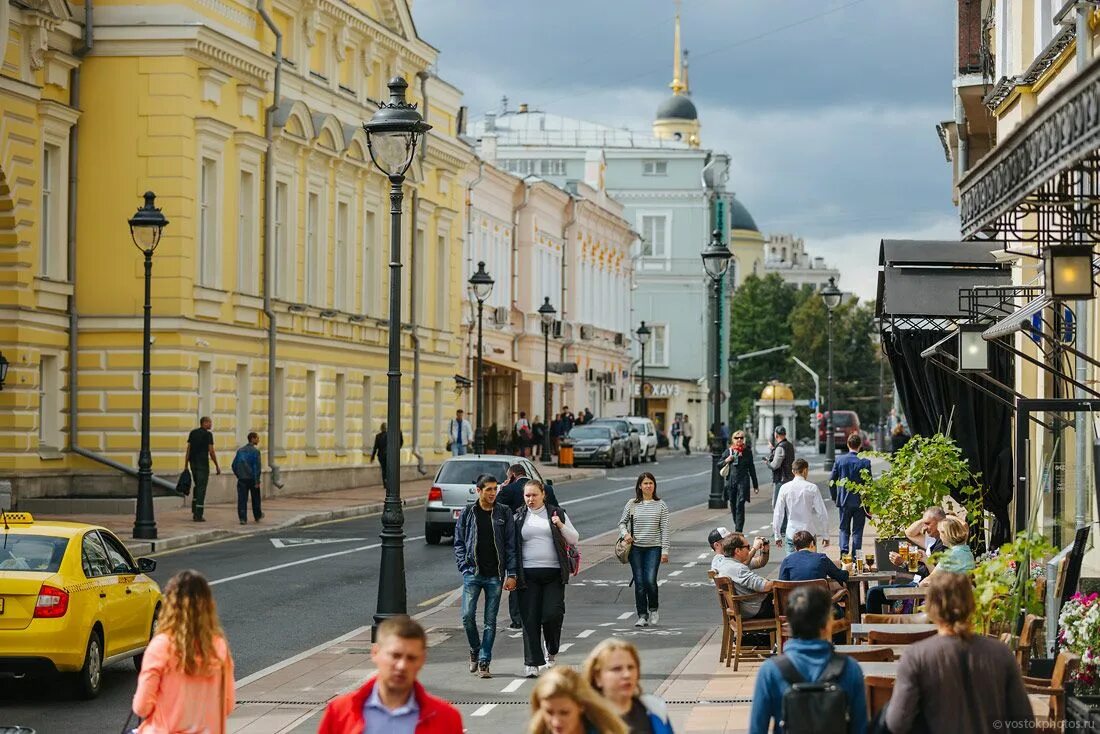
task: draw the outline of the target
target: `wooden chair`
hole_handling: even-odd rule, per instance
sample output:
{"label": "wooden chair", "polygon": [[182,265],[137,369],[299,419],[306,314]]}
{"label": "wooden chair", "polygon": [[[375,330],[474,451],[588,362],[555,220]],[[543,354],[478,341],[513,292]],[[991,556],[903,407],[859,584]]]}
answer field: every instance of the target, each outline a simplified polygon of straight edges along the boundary
{"label": "wooden chair", "polygon": [[862,623],[898,624],[919,623],[926,623],[929,621],[926,614],[922,613],[910,614],[887,614],[867,613],[862,616]]}
{"label": "wooden chair", "polygon": [[1041,634],[1045,618],[1028,613],[1025,617],[1016,648],[1016,658],[1023,676],[1028,674],[1030,663],[1030,655],[1035,642]]}
{"label": "wooden chair", "polygon": [[919,641],[937,635],[937,630],[929,630],[921,632],[899,633],[890,632],[875,630],[871,630],[867,632],[868,644],[873,645],[891,645],[912,644]]}
{"label": "wooden chair", "polygon": [[768,597],[768,593],[763,592],[744,595],[735,595],[732,581],[728,578],[720,576],[714,579],[719,592],[724,598],[727,609],[727,618],[724,626],[723,645],[725,665],[729,667],[732,659],[734,672],[738,670],[739,661],[742,654],[742,637],[747,632],[766,632],[769,637],[769,654],[780,631],[778,618],[756,619],[743,617],[740,604],[758,601],[762,601]]}
{"label": "wooden chair", "polygon": [[1059,730],[1065,719],[1065,684],[1072,676],[1080,660],[1078,656],[1067,652],[1061,652],[1056,659],[1051,679],[1023,676],[1025,687],[1029,694],[1046,697],[1050,727]]}
{"label": "wooden chair", "polygon": [[895,651],[890,647],[872,647],[868,645],[865,650],[853,651],[842,653],[855,660],[861,662],[895,662]]}
{"label": "wooden chair", "polygon": [[[719,663],[726,660],[728,645],[729,645],[731,613],[727,601],[727,597],[723,590],[723,584],[718,583],[719,578],[714,570],[708,570],[708,577],[715,583],[721,614],[721,619],[720,626],[722,630],[722,640],[720,650]],[[724,581],[728,582],[729,578]]]}
{"label": "wooden chair", "polygon": [[892,695],[895,679],[891,677],[867,676],[864,680],[865,684],[869,721],[873,721],[875,716],[886,706]]}
{"label": "wooden chair", "polygon": [[[823,588],[827,593],[831,593],[827,579],[816,579],[805,581],[773,581],[774,604],[776,615],[780,622],[780,632],[779,651],[782,652],[785,639],[791,637],[790,629],[786,622],[786,611],[788,598],[793,591],[801,587],[816,586]],[[843,633],[845,637],[845,644],[851,644],[851,632],[850,621],[846,618],[833,619],[833,634]],[[847,601],[848,595],[847,589],[843,589],[831,595],[833,604],[843,601]]]}

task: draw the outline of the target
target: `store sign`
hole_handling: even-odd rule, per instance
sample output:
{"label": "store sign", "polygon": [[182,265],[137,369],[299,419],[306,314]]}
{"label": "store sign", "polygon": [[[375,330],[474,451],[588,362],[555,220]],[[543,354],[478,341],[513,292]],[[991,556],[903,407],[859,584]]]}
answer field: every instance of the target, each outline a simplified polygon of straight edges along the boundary
{"label": "store sign", "polygon": [[[680,385],[673,383],[661,383],[645,382],[642,387],[647,398],[665,398],[680,396]],[[634,395],[636,398],[639,394],[639,387],[635,382],[634,389]]]}

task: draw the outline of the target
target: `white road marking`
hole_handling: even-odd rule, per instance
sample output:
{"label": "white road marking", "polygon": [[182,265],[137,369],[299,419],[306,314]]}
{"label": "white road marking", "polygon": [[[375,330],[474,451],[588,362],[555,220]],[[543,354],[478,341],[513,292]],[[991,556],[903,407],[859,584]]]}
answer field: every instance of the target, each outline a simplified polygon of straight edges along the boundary
{"label": "white road marking", "polygon": [[517,639],[522,637],[522,632],[517,632],[508,636],[512,639]]}
{"label": "white road marking", "polygon": [[524,683],[526,679],[515,679],[502,689],[502,693],[512,693],[518,690]]}
{"label": "white road marking", "polygon": [[711,554],[704,553],[702,555],[701,553],[698,557],[700,560],[705,559]]}
{"label": "white road marking", "polygon": [[684,568],[692,568],[696,566],[697,564],[698,563],[693,561],[686,564],[684,564]]}
{"label": "white road marking", "polygon": [[595,630],[589,629],[581,632],[577,635],[577,638],[580,639],[586,638],[594,634]]}
{"label": "white road marking", "polygon": [[678,575],[682,574],[683,570],[678,570],[671,572],[667,575],[670,577],[678,576]]}
{"label": "white road marking", "polygon": [[604,627],[612,626],[616,623],[612,622],[608,622],[606,623],[602,623],[597,626]]}
{"label": "white road marking", "polygon": [[[218,585],[295,566],[377,548],[381,546],[380,542],[369,545],[307,558],[262,568],[247,572],[208,582],[210,586]],[[405,539],[406,543],[418,540],[424,539],[424,536],[414,536]]]}
{"label": "white road marking", "polygon": [[270,540],[275,548],[290,548],[313,545],[327,544],[360,541],[367,540],[367,538],[357,537],[351,538],[271,538]]}
{"label": "white road marking", "polygon": [[659,580],[657,585],[660,586],[661,586],[667,583],[667,579],[662,579],[660,580]]}
{"label": "white road marking", "polygon": [[631,612],[625,612],[617,617],[617,619],[622,620],[629,619],[634,614]]}
{"label": "white road marking", "polygon": [[[628,490],[635,491],[635,484],[628,485],[601,493],[564,501],[559,503],[562,507],[589,501],[623,492]],[[693,474],[660,479],[662,483],[666,483],[682,479],[694,478],[711,474],[707,471]]]}
{"label": "white road marking", "polygon": [[559,654],[564,652],[573,646],[573,643],[569,642],[570,643],[564,643],[559,646]]}
{"label": "white road marking", "polygon": [[490,703],[483,705],[473,712],[470,716],[477,717],[484,717],[494,709],[498,705]]}

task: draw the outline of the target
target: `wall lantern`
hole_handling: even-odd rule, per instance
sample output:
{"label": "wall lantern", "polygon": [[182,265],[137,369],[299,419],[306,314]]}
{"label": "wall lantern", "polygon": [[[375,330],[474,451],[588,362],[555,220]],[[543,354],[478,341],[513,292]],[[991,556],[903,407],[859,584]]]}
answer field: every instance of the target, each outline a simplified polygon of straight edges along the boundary
{"label": "wall lantern", "polygon": [[984,372],[989,370],[989,342],[984,339],[982,335],[986,327],[979,324],[961,324],[958,330],[958,361],[957,372]]}
{"label": "wall lantern", "polygon": [[1054,245],[1046,249],[1044,266],[1046,289],[1052,298],[1071,300],[1093,299],[1094,295],[1093,268],[1093,245]]}

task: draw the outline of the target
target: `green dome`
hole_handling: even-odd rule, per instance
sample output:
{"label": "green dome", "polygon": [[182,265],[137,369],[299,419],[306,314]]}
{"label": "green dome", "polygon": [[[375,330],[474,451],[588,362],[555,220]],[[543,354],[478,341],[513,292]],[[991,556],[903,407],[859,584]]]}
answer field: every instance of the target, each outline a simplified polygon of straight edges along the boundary
{"label": "green dome", "polygon": [[753,218],[746,208],[736,198],[732,198],[730,205],[730,230],[744,230],[760,232]]}
{"label": "green dome", "polygon": [[676,119],[693,121],[698,119],[696,107],[688,97],[681,95],[674,95],[661,104],[657,111],[656,119],[661,120]]}

